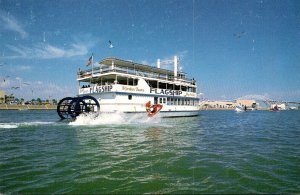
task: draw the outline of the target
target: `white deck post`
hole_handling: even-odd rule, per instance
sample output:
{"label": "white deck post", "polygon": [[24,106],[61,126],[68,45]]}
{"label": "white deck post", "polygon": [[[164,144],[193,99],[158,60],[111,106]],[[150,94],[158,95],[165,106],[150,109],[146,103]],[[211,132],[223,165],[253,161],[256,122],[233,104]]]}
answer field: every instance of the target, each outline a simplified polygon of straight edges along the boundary
{"label": "white deck post", "polygon": [[114,61],[112,59],[112,71],[114,68]]}
{"label": "white deck post", "polygon": [[177,77],[178,63],[178,57],[176,56],[174,56],[174,78],[176,81]]}

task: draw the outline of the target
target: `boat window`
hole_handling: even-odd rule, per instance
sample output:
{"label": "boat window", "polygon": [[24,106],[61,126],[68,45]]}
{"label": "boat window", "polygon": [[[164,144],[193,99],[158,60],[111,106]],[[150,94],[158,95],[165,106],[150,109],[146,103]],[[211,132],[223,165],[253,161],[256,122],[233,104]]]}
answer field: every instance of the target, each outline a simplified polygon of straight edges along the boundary
{"label": "boat window", "polygon": [[158,82],[157,81],[147,80],[146,81],[150,87],[154,88],[158,88]]}
{"label": "boat window", "polygon": [[163,102],[165,105],[166,101],[166,98],[163,98]]}
{"label": "boat window", "polygon": [[127,86],[128,85],[135,86],[138,84],[138,79],[128,78],[126,81]]}
{"label": "boat window", "polygon": [[167,89],[173,90],[174,89],[174,85],[172,84],[167,84]]}
{"label": "boat window", "polygon": [[154,97],[154,104],[157,104],[158,102],[158,97]]}
{"label": "boat window", "polygon": [[128,95],[128,99],[131,100],[132,100],[132,95]]}
{"label": "boat window", "polygon": [[117,83],[123,85],[127,85],[128,82],[127,77],[118,76],[117,79]]}
{"label": "boat window", "polygon": [[162,98],[159,98],[159,102],[162,103]]}
{"label": "boat window", "polygon": [[167,89],[167,84],[165,83],[159,83],[159,88],[162,89]]}

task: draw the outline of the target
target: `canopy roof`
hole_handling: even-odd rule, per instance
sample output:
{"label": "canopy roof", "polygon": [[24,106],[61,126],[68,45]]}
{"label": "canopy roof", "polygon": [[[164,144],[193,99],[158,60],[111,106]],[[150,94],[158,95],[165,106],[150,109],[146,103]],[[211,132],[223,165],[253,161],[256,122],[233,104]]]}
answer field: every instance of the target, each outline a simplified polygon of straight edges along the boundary
{"label": "canopy roof", "polygon": [[[174,71],[169,70],[160,68],[158,68],[148,65],[141,64],[126,60],[119,59],[112,57],[108,57],[110,58],[106,58],[99,62],[97,63],[101,64],[111,66],[113,61],[115,66],[122,67],[124,67],[137,70],[139,71],[156,73],[161,74],[165,74],[169,75],[174,76]],[[185,74],[181,72],[180,72],[180,74]]]}

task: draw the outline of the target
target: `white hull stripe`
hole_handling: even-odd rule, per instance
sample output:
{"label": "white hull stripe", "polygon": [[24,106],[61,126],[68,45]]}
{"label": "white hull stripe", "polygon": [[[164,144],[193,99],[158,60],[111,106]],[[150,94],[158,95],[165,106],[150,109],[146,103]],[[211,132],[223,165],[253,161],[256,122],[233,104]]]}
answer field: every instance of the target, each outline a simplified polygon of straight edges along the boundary
{"label": "white hull stripe", "polygon": [[120,92],[103,92],[101,93],[95,93],[81,94],[78,96],[92,95],[92,96],[94,95],[109,94],[113,93],[119,95],[130,95],[143,96],[160,97],[168,97],[172,98],[187,99],[199,100],[199,98],[191,97],[175,96],[171,96],[156,94],[148,94],[136,93]]}

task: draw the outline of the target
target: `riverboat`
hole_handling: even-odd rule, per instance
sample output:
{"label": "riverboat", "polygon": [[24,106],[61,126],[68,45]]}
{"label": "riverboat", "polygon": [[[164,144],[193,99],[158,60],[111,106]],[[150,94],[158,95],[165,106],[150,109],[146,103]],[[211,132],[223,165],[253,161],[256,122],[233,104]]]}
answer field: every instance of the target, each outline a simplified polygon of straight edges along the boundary
{"label": "riverboat", "polygon": [[[124,60],[112,57],[105,58],[96,64],[91,64],[92,68],[78,71],[77,78],[79,89],[78,98],[82,97],[92,97],[96,104],[100,106],[98,111],[108,113],[112,112],[133,113],[144,113],[147,117],[146,104],[150,101],[151,105],[163,105],[158,115],[162,117],[174,117],[197,116],[199,113],[199,99],[197,96],[197,87],[196,80],[187,78],[187,74],[179,70],[179,60],[177,56],[174,56],[175,59],[164,61],[157,60],[157,67],[134,62],[130,60]],[[169,63],[175,66],[173,71],[165,68],[160,67]],[[82,100],[81,107],[89,100]],[[72,110],[72,99],[68,110]],[[97,111],[97,108],[93,108],[93,111]]]}

